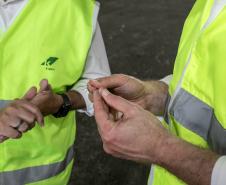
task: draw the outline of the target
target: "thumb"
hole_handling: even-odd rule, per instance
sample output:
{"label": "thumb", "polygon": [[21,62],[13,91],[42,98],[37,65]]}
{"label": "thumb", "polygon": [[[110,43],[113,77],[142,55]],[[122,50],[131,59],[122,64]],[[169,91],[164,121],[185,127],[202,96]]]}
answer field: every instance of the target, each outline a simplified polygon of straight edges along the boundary
{"label": "thumb", "polygon": [[114,122],[110,119],[108,118],[110,117],[109,112],[105,103],[101,97],[98,91],[94,91],[94,98],[93,96],[94,104],[94,109],[96,122],[100,131],[101,131],[100,134],[102,134],[102,132],[109,132],[107,131],[111,130],[113,123]]}
{"label": "thumb", "polygon": [[132,105],[131,104],[130,102],[125,99],[122,98],[122,97],[114,95],[115,94],[110,93],[107,89],[102,89],[102,87],[99,91],[99,92],[106,103],[107,105],[113,108],[117,111],[121,112],[125,115],[129,114],[128,113],[128,110],[130,110]]}
{"label": "thumb", "polygon": [[33,99],[36,95],[37,93],[37,88],[35,87],[31,87],[26,93],[23,97],[22,99],[29,100]]}
{"label": "thumb", "polygon": [[39,92],[50,90],[50,85],[48,84],[48,80],[44,79],[42,80],[41,80],[39,85],[40,87]]}

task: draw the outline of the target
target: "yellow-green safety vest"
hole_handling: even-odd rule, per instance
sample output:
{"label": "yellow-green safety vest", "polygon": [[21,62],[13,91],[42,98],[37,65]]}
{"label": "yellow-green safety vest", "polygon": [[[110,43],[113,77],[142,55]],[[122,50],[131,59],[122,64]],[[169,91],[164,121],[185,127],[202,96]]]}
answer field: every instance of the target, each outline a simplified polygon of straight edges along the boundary
{"label": "yellow-green safety vest", "polygon": [[[226,84],[225,82],[226,68],[226,0],[197,0],[185,23],[176,59],[172,80],[169,87],[169,100],[164,124],[167,124],[170,131],[182,139],[188,142],[201,147],[210,149],[219,154],[226,154]],[[164,169],[154,165],[149,180],[149,185],[182,185],[186,184]]]}
{"label": "yellow-green safety vest", "polygon": [[[64,92],[75,83],[81,76],[92,39],[94,18],[95,2],[91,0],[28,0],[28,2],[20,14],[18,15],[13,23],[5,33],[1,32],[0,37],[0,101],[4,101],[11,100],[22,97],[25,92],[32,86],[38,86],[41,79],[48,79],[55,92]],[[75,124],[75,114],[73,110],[65,118],[55,118],[49,115],[45,119],[45,127],[41,129],[38,125],[29,132],[23,135],[21,139],[15,140],[9,139],[0,145],[0,185],[67,185],[70,176],[73,162],[73,145],[75,138],[76,127]]]}

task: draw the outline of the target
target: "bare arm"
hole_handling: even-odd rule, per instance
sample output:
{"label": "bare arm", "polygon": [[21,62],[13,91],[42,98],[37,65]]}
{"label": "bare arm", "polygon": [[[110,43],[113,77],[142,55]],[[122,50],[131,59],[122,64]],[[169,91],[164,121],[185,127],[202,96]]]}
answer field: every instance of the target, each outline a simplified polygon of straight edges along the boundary
{"label": "bare arm", "polygon": [[209,150],[202,149],[186,142],[171,135],[165,139],[160,147],[159,155],[155,163],[163,167],[190,185],[210,185],[213,168],[219,156]]}

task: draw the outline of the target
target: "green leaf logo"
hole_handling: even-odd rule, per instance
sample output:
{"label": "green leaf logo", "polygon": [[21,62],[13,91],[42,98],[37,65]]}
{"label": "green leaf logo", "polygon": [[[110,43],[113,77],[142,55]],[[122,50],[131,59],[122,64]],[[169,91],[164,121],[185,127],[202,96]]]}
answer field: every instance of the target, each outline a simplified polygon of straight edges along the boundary
{"label": "green leaf logo", "polygon": [[46,70],[54,70],[54,68],[50,67],[55,63],[56,63],[59,58],[55,57],[49,57],[47,60],[42,63],[41,64],[41,65],[46,67]]}
{"label": "green leaf logo", "polygon": [[58,59],[57,57],[49,57],[46,61],[41,64],[41,65],[50,66],[54,64]]}

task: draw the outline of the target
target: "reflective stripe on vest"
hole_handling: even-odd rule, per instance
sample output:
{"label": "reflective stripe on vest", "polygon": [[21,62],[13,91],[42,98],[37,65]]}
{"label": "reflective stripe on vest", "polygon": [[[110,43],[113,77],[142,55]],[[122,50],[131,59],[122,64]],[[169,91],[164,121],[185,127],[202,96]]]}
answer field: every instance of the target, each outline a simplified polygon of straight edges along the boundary
{"label": "reflective stripe on vest", "polygon": [[[170,111],[170,115],[174,117],[175,120],[181,124],[186,128],[194,132],[200,136],[207,141],[209,145],[213,150],[219,154],[226,154],[226,144],[225,140],[222,140],[222,138],[226,138],[226,129],[223,128],[221,124],[217,119],[214,113],[214,110],[208,105],[192,95],[186,91],[182,89],[181,88],[175,99],[173,104],[169,111]],[[168,119],[166,118],[165,117],[165,121],[169,123]]]}
{"label": "reflective stripe on vest", "polygon": [[13,171],[7,172],[0,172],[0,184],[3,185],[22,185],[39,181],[50,178],[56,176],[65,170],[66,168],[73,159],[74,153],[73,146],[71,146],[68,151],[66,156],[64,160],[60,162],[54,163],[48,165],[44,165],[40,166],[32,167],[27,168]]}

